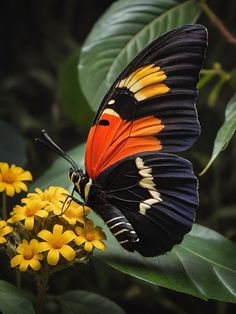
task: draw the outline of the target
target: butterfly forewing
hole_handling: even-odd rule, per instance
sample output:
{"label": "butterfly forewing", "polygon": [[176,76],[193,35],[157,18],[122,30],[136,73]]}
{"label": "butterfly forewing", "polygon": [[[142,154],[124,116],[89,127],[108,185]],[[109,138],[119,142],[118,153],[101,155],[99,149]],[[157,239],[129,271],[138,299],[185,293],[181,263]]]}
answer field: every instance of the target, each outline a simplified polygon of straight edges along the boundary
{"label": "butterfly forewing", "polygon": [[181,27],[169,32],[157,39],[145,48],[127,67],[118,78],[104,99],[99,109],[88,137],[85,162],[86,169],[90,177],[94,178],[105,169],[116,162],[126,157],[140,152],[157,150],[169,152],[181,151],[191,146],[199,134],[199,125],[194,103],[197,91],[196,86],[206,47],[207,35],[205,28],[200,25],[190,25]]}

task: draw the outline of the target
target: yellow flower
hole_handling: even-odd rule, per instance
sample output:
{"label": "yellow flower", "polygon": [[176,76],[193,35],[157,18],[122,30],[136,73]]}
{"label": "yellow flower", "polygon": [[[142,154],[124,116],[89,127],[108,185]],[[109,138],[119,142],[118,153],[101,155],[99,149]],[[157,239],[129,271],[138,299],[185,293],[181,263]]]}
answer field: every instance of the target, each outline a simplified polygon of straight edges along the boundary
{"label": "yellow flower", "polygon": [[11,263],[11,267],[15,267],[19,265],[20,272],[21,271],[26,271],[30,265],[33,270],[37,271],[41,266],[40,262],[43,258],[43,254],[39,254],[39,242],[35,239],[31,239],[30,243],[26,240],[24,238],[23,242],[18,245],[17,250],[19,254],[12,258],[10,262]]}
{"label": "yellow flower", "polygon": [[53,232],[51,234],[51,232],[47,230],[43,230],[38,233],[38,237],[46,241],[47,242],[41,242],[40,245],[40,252],[49,251],[47,255],[47,260],[48,264],[53,266],[57,264],[59,260],[61,254],[66,260],[71,261],[75,258],[75,251],[68,245],[67,244],[72,241],[75,237],[74,231],[68,230],[64,232],[63,231],[63,226],[61,225],[56,224],[53,228]]}
{"label": "yellow flower", "polygon": [[7,225],[7,222],[3,220],[0,220],[0,244],[2,244],[6,242],[7,240],[3,237],[6,235],[12,232],[13,230],[13,228]]}
{"label": "yellow flower", "polygon": [[105,244],[100,240],[104,240],[106,239],[106,235],[105,234],[99,226],[94,227],[93,221],[89,219],[85,221],[85,225],[84,228],[80,227],[76,227],[75,230],[76,234],[78,235],[75,239],[75,244],[80,245],[84,244],[84,247],[85,251],[90,252],[94,249],[92,248],[95,247],[101,250],[105,250],[106,249]]}
{"label": "yellow flower", "polygon": [[[65,204],[63,209],[62,211],[62,207],[56,209],[52,212],[56,215],[61,215],[60,217],[64,218],[70,225],[75,225],[76,223],[77,222],[84,223],[84,216],[90,212],[90,208],[85,206],[82,206],[78,204],[74,201],[68,200]],[[62,216],[61,213],[61,212],[63,212]]]}
{"label": "yellow flower", "polygon": [[12,212],[10,213],[12,217],[8,220],[9,223],[13,223],[13,224],[23,220],[25,221],[24,224],[26,229],[31,231],[34,227],[34,223],[35,217],[38,217],[45,218],[48,216],[48,212],[42,209],[42,205],[36,200],[32,200],[25,205],[23,206],[17,205],[14,207]]}
{"label": "yellow flower", "polygon": [[11,197],[15,195],[15,193],[20,193],[22,189],[23,191],[27,191],[28,189],[26,185],[23,181],[32,181],[32,176],[30,172],[29,171],[25,171],[20,167],[15,166],[14,164],[9,167],[8,163],[2,162],[0,162],[0,192],[6,191],[6,194]]}
{"label": "yellow flower", "polygon": [[42,207],[49,212],[58,207],[62,208],[62,203],[65,201],[66,197],[69,193],[67,190],[61,187],[56,186],[52,186],[47,189],[43,191],[41,189],[37,188],[35,189],[35,193],[29,193],[27,194],[27,198],[22,199],[22,202],[26,203],[31,200],[36,200],[41,203]]}

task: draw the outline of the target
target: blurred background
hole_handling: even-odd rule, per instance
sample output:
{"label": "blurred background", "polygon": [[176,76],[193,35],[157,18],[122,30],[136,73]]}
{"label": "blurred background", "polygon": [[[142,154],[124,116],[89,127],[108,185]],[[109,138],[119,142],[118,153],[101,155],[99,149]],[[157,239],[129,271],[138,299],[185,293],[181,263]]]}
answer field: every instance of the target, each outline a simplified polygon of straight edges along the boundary
{"label": "blurred background", "polygon": [[[57,156],[34,143],[34,138],[39,135],[40,129],[46,129],[65,151],[85,142],[93,114],[83,96],[79,86],[77,70],[80,48],[96,21],[114,1],[110,0],[92,0],[88,1],[72,0],[42,0],[9,0],[1,2],[0,19],[1,44],[0,55],[0,118],[6,130],[6,124],[21,134],[20,140],[25,141],[27,153],[27,169],[31,170],[35,178],[39,177],[52,163]],[[58,294],[74,288],[92,291],[105,296],[115,301],[128,313],[165,314],[178,313],[182,314],[187,313],[217,314],[236,313],[236,305],[213,301],[203,301],[187,295],[150,285],[125,275],[95,260],[89,265],[80,265],[54,275],[51,280],[49,295]],[[236,175],[236,151],[235,138],[204,176],[200,177],[200,206],[197,216],[197,222],[216,230],[232,240],[236,241],[236,195],[235,191]],[[236,81],[220,83],[218,76],[201,89],[197,103],[202,132],[200,138],[191,150],[185,154],[194,164],[195,173],[199,173],[207,163],[211,154],[216,134],[223,122],[226,104],[235,92]],[[198,22],[207,26],[209,31],[209,46],[204,68],[212,68],[215,62],[219,63],[226,73],[236,69],[236,46],[228,43],[203,14]],[[207,3],[223,21],[229,30],[236,35],[236,1],[212,0]],[[58,313],[56,301],[48,297],[46,308],[47,313]],[[14,282],[14,273],[4,266],[1,270],[1,278]],[[30,290],[34,289],[30,275],[24,275],[24,284]],[[0,123],[0,139],[8,140],[8,133],[2,132]]]}

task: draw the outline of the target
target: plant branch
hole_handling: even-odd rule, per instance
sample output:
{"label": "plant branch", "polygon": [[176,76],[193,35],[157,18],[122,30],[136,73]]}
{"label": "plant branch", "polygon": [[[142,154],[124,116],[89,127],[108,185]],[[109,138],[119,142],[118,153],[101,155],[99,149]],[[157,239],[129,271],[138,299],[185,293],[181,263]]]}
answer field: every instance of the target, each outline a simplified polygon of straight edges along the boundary
{"label": "plant branch", "polygon": [[222,34],[226,40],[232,44],[236,45],[236,39],[229,31],[226,27],[223,22],[211,9],[208,5],[207,6],[206,0],[200,0],[200,6],[205,14],[206,14],[212,23]]}
{"label": "plant branch", "polygon": [[4,220],[7,220],[7,197],[5,192],[3,192],[2,195],[2,216]]}
{"label": "plant branch", "polygon": [[42,303],[46,294],[48,287],[49,276],[51,275],[49,273],[46,269],[46,271],[38,273],[35,274],[36,281],[37,285],[37,289],[38,291],[36,303],[35,309],[37,314],[39,314],[41,309]]}

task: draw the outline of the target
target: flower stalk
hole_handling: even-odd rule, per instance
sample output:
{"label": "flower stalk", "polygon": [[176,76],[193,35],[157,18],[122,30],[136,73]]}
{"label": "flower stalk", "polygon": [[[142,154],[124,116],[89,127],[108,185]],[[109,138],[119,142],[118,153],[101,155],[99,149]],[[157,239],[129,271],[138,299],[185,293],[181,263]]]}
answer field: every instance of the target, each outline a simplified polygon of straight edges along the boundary
{"label": "flower stalk", "polygon": [[36,300],[35,307],[36,314],[39,314],[41,309],[42,304],[44,300],[46,293],[48,289],[48,284],[50,275],[49,271],[42,271],[44,272],[35,273],[35,277],[37,288],[37,296]]}
{"label": "flower stalk", "polygon": [[2,195],[2,216],[4,220],[7,220],[8,215],[7,214],[7,197],[5,192],[3,192]]}

